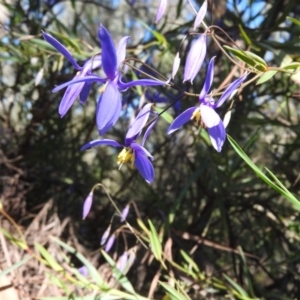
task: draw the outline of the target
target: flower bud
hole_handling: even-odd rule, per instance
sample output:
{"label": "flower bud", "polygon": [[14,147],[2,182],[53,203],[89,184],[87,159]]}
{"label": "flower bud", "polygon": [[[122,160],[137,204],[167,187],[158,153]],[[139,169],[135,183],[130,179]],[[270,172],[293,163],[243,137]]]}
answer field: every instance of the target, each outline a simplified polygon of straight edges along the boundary
{"label": "flower bud", "polygon": [[129,210],[130,206],[128,205],[127,204],[123,210],[122,209],[121,216],[121,220],[119,221],[123,222],[125,221],[129,212]]}
{"label": "flower bud", "polygon": [[206,14],[207,10],[207,1],[205,0],[198,12],[194,23],[194,30],[198,27],[203,20]]}
{"label": "flower bud", "polygon": [[78,269],[79,273],[85,277],[87,277],[88,273],[88,271],[86,266],[83,266]]}
{"label": "flower bud", "polygon": [[178,71],[180,64],[181,60],[179,56],[179,52],[177,52],[177,53],[174,60],[173,65],[172,74],[172,78],[173,80]]}
{"label": "flower bud", "polygon": [[111,235],[106,244],[105,249],[106,252],[109,252],[113,245],[115,240],[115,235],[113,235],[115,234]]}
{"label": "flower bud", "polygon": [[103,234],[101,238],[100,245],[103,246],[106,242],[109,236],[111,227],[109,226]]}
{"label": "flower bud", "polygon": [[184,71],[184,80],[183,82],[191,80],[191,84],[198,73],[202,65],[205,58],[207,46],[206,45],[206,36],[205,34],[201,34],[199,38],[194,42],[187,56],[187,58]]}
{"label": "flower bud", "polygon": [[158,23],[163,16],[166,10],[167,4],[167,0],[161,0],[157,11],[155,23]]}
{"label": "flower bud", "polygon": [[84,202],[83,207],[83,220],[85,219],[90,211],[92,205],[93,199],[93,192],[90,192]]}
{"label": "flower bud", "polygon": [[125,269],[127,265],[128,259],[128,253],[126,252],[124,252],[119,258],[116,265],[117,269],[121,272],[123,272]]}

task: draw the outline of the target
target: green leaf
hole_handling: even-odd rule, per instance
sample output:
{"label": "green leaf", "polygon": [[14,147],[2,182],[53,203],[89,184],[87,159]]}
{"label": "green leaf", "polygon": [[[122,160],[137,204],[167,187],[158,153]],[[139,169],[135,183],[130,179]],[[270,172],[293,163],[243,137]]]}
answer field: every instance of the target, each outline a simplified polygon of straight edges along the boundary
{"label": "green leaf", "polygon": [[246,282],[250,296],[252,297],[256,297],[255,296],[251,280],[250,274],[247,263],[246,258],[242,249],[239,245],[238,248],[238,250],[241,256],[243,263],[244,275],[245,273],[246,278],[245,282]]}
{"label": "green leaf", "polygon": [[114,276],[124,289],[132,294],[135,294],[135,291],[132,285],[126,276],[117,269],[115,261],[103,250],[101,250],[101,252],[103,256],[108,263],[112,268]]}
{"label": "green leaf", "polygon": [[269,172],[277,184],[276,184],[261,171],[251,160],[233,139],[233,138],[228,135],[227,136],[229,141],[232,146],[237,153],[252,169],[256,174],[272,188],[283,196],[289,201],[292,203],[295,208],[295,209],[300,210],[300,201],[297,200],[294,195],[287,190],[284,186],[270,170]]}
{"label": "green leaf", "polygon": [[275,71],[271,70],[273,71],[268,71],[264,73],[261,75],[256,83],[256,85],[262,84],[263,83],[267,81],[273,77],[278,71]]}
{"label": "green leaf", "polygon": [[66,284],[63,280],[63,279],[60,278],[53,274],[49,274],[49,278],[53,285],[54,285],[64,290],[65,293],[68,294],[71,292],[69,288],[68,288]]}
{"label": "green leaf", "polygon": [[290,69],[295,70],[300,67],[300,63],[298,62],[293,62],[291,63],[284,66],[283,65],[283,69]]}
{"label": "green leaf", "polygon": [[145,27],[146,29],[150,31],[159,43],[165,48],[167,48],[168,43],[166,39],[162,34],[155,30],[154,30],[150,27],[143,21],[141,19],[137,19],[137,21],[141,23],[141,25]]}
{"label": "green leaf", "polygon": [[35,245],[35,246],[39,252],[44,258],[50,267],[55,271],[59,272],[63,271],[63,269],[60,264],[57,263],[57,262],[45,248],[40,244],[36,242]]}
{"label": "green leaf", "polygon": [[0,272],[0,279],[3,275],[4,276],[8,274],[14,270],[18,268],[27,262],[33,257],[31,256],[26,256],[25,258],[6,269]]}
{"label": "green leaf", "polygon": [[185,300],[189,299],[184,295],[179,292],[174,288],[168,284],[163,282],[159,281],[159,283],[166,291],[169,297],[173,300]]}
{"label": "green leaf", "polygon": [[297,18],[289,17],[288,15],[287,19],[291,21],[293,23],[298,26],[300,26],[300,20],[296,19]]}
{"label": "green leaf", "polygon": [[181,249],[180,252],[182,256],[185,260],[196,272],[200,272],[200,271],[197,265],[192,259],[185,251]]}
{"label": "green leaf", "polygon": [[11,243],[19,247],[24,250],[28,249],[28,247],[26,243],[27,242],[16,238],[11,234],[3,228],[1,227],[0,226],[0,230],[6,237]]}
{"label": "green leaf", "polygon": [[150,234],[150,232],[146,226],[141,219],[137,219],[137,222],[139,226],[143,231],[145,233],[149,236]]}
{"label": "green leaf", "polygon": [[248,51],[244,51],[236,49],[233,48],[225,45],[224,48],[226,49],[233,55],[239,59],[243,61],[249,66],[254,68],[259,71],[266,72],[268,68],[267,63],[260,57],[253,53]]}
{"label": "green leaf", "polygon": [[[171,124],[173,122],[174,118],[166,111],[165,112],[161,114],[161,116],[167,123]],[[155,112],[156,110],[159,114],[165,109],[161,108],[160,108],[156,106],[154,108]]]}
{"label": "green leaf", "polygon": [[106,290],[108,289],[107,285],[102,278],[99,273],[97,269],[80,253],[72,247],[59,240],[58,238],[54,237],[51,238],[63,248],[77,257],[82,263],[84,265],[87,267],[88,271],[89,274],[94,281],[101,289]]}
{"label": "green leaf", "polygon": [[152,250],[154,256],[157,260],[161,260],[162,252],[162,246],[159,240],[159,238],[156,230],[151,220],[148,220],[149,226],[150,226],[150,230],[151,232],[149,237],[150,239],[151,250]]}
{"label": "green leaf", "polygon": [[241,24],[238,25],[238,26],[241,33],[242,38],[243,38],[247,45],[252,45],[252,44],[251,40],[247,34],[244,30]]}
{"label": "green leaf", "polygon": [[247,299],[248,297],[248,295],[246,291],[239,285],[229,277],[225,274],[222,275],[225,277],[225,278],[232,286],[239,294],[241,297],[242,295],[242,297]]}

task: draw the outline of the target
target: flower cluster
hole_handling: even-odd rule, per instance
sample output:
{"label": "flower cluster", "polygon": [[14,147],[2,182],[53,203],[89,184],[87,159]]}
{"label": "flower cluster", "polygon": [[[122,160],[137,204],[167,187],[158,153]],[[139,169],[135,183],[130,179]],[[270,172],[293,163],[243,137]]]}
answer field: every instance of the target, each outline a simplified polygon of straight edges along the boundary
{"label": "flower cluster", "polygon": [[[175,132],[191,119],[198,128],[205,128],[209,135],[212,147],[218,152],[222,150],[226,137],[225,125],[216,110],[239,89],[246,78],[247,73],[233,81],[221,94],[218,100],[215,100],[217,94],[210,91],[213,84],[215,56],[211,58],[208,64],[207,71],[203,86],[198,96],[198,102],[193,106],[180,113],[183,102],[189,87],[195,80],[206,58],[209,30],[203,21],[207,11],[207,0],[204,1],[196,15],[193,27],[195,31],[202,23],[205,32],[194,32],[190,34],[194,40],[184,57],[183,83],[190,82],[182,88],[174,85],[174,79],[180,68],[181,63],[180,48],[175,56],[169,80],[163,81],[155,78],[156,73],[152,71],[146,78],[129,81],[122,80],[122,68],[126,61],[126,48],[129,36],[122,37],[117,47],[115,47],[112,37],[106,28],[101,24],[98,30],[98,37],[101,47],[101,52],[87,59],[83,65],[78,64],[66,47],[48,33],[43,32],[43,38],[68,60],[77,72],[73,79],[54,88],[53,93],[66,88],[65,92],[59,106],[58,112],[61,117],[65,116],[78,97],[83,106],[88,99],[92,84],[102,85],[95,109],[95,119],[100,138],[91,141],[82,146],[80,150],[85,150],[99,146],[108,146],[121,149],[117,157],[117,163],[120,169],[124,164],[129,163],[132,169],[136,169],[145,181],[150,184],[154,181],[155,172],[153,165],[154,158],[144,145],[158,120],[159,114],[149,122],[150,115],[155,113],[152,110],[153,103],[171,103],[168,108],[172,106],[177,116],[167,129],[167,135]],[[125,98],[122,93],[136,86],[161,86],[167,85],[174,89],[161,95],[161,90],[157,91],[145,90],[143,99],[148,102],[143,106],[139,103],[140,110],[129,126],[123,142],[101,137],[116,124],[121,112]],[[118,230],[112,232],[112,220],[100,239],[100,244],[106,252],[110,251],[118,235]],[[116,265],[120,272],[126,273],[133,261],[129,252],[125,251],[120,257]],[[95,185],[84,201],[82,213],[83,220],[87,217],[92,207]],[[168,0],[161,0],[158,7],[156,18],[157,24],[167,11]],[[118,215],[121,222],[125,222],[129,211],[129,203]],[[87,269],[83,267],[78,270],[83,276],[88,276]],[[148,63],[142,63],[142,68],[135,75],[145,74],[144,67]],[[98,74],[98,69],[101,69],[104,76]],[[131,1],[130,5],[134,5],[135,1]]]}
{"label": "flower cluster", "polygon": [[[110,128],[116,124],[122,109],[122,93],[134,86],[159,86],[168,84],[172,87],[174,85],[172,81],[163,81],[156,79],[138,79],[128,82],[123,82],[121,70],[126,56],[126,46],[130,37],[126,36],[122,38],[116,48],[109,31],[101,24],[98,30],[98,36],[101,46],[101,53],[89,58],[81,67],[76,61],[66,47],[48,33],[43,33],[44,39],[65,57],[73,66],[78,73],[73,79],[54,88],[54,92],[67,88],[59,106],[59,115],[64,117],[78,97],[81,104],[85,104],[93,83],[103,84],[97,103],[96,110],[96,123],[100,136],[104,135]],[[221,151],[226,138],[225,126],[216,111],[240,86],[246,78],[247,74],[233,81],[225,90],[217,102],[213,99],[214,94],[209,92],[213,83],[214,73],[214,56],[209,63],[204,85],[199,95],[199,104],[190,108],[179,114],[169,127],[167,133],[171,134],[192,119],[196,125],[207,129],[212,145],[217,152]],[[147,128],[141,143],[136,143],[146,125],[151,112],[152,103],[147,103],[140,111],[128,130],[123,144],[111,139],[102,138],[91,141],[84,145],[81,150],[103,145],[123,148],[119,154],[117,160],[120,167],[128,162],[139,171],[140,175],[150,184],[154,179],[153,157],[144,146],[146,140],[157,121],[157,117]],[[194,33],[198,36],[192,44],[187,54],[184,68],[183,81],[192,83],[199,72],[206,57],[207,49],[207,39],[208,31],[205,25],[205,33]],[[203,23],[207,10],[207,1],[205,0],[197,13],[194,24],[194,29]],[[162,18],[167,9],[167,0],[161,0],[157,12],[156,23]],[[175,57],[171,78],[174,78],[179,69],[181,61],[179,51]],[[153,98],[154,102],[169,102],[158,95],[147,92],[145,94],[146,98]],[[92,193],[85,202],[84,219],[92,204]],[[96,72],[101,67],[105,75],[101,77]],[[177,112],[180,107],[179,102],[175,104]],[[185,95],[185,88],[180,92]]]}

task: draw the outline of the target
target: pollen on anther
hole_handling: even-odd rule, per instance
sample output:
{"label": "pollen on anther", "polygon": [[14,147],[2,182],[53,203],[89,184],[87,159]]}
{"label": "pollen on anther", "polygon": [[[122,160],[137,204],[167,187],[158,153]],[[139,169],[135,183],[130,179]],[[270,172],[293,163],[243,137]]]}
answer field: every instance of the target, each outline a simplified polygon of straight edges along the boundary
{"label": "pollen on anther", "polygon": [[200,108],[197,108],[193,113],[190,119],[191,120],[193,121],[194,119],[195,125],[201,126],[201,117]]}
{"label": "pollen on anther", "polygon": [[118,164],[120,165],[119,169],[121,168],[123,164],[129,162],[127,161],[131,161],[133,167],[134,159],[134,153],[131,148],[125,148],[119,153],[118,158]]}

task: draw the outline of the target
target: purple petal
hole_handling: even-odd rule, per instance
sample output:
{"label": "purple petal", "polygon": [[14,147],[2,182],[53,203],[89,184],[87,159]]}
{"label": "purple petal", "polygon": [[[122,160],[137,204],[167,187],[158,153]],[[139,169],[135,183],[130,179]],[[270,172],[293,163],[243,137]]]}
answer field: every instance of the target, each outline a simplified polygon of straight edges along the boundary
{"label": "purple petal", "polygon": [[156,124],[158,120],[158,116],[149,126],[145,132],[144,137],[143,135],[143,139],[141,145],[142,146],[143,146],[150,133]]}
{"label": "purple petal", "polygon": [[217,108],[219,107],[228,99],[235,89],[236,89],[241,85],[248,75],[248,73],[245,73],[243,76],[237,79],[229,85],[222,95],[219,99],[215,106]]}
{"label": "purple petal", "polygon": [[80,93],[80,102],[81,104],[85,104],[87,100],[89,93],[91,89],[91,83],[85,83]]}
{"label": "purple petal", "polygon": [[116,265],[117,269],[121,272],[123,272],[127,264],[128,260],[128,256],[127,252],[124,252],[119,258]]}
{"label": "purple petal", "polygon": [[89,276],[88,275],[88,271],[86,266],[83,266],[78,269],[79,273],[85,277]]}
{"label": "purple petal", "polygon": [[123,147],[122,145],[115,141],[110,139],[98,139],[90,142],[81,147],[81,151],[92,148],[93,147],[105,145],[109,146],[118,147]]}
{"label": "purple petal", "polygon": [[211,142],[214,148],[219,152],[221,152],[223,146],[226,138],[226,133],[223,122],[220,119],[220,123],[214,127],[208,128],[208,134],[209,132]]}
{"label": "purple petal", "polygon": [[123,62],[126,56],[126,46],[127,42],[130,37],[131,36],[125,36],[127,37],[123,37],[120,41],[116,52],[117,60],[117,67]]}
{"label": "purple petal", "polygon": [[152,164],[149,160],[149,159],[144,156],[139,152],[136,152],[135,155],[135,159],[134,163],[141,175],[148,183],[152,183],[154,178],[154,169]]}
{"label": "purple petal", "polygon": [[169,127],[167,133],[167,134],[171,134],[172,133],[178,129],[190,120],[194,112],[197,107],[193,107],[191,108],[190,108],[181,113],[172,123]]}
{"label": "purple petal", "polygon": [[178,51],[174,59],[172,71],[172,75],[171,78],[174,79],[174,78],[177,73],[180,66],[181,59],[180,58],[179,53]]}
{"label": "purple petal", "polygon": [[84,220],[86,218],[90,211],[92,205],[93,199],[93,192],[90,192],[84,202],[83,207],[83,215],[82,219]]}
{"label": "purple petal", "polygon": [[188,54],[185,66],[184,73],[184,80],[183,82],[190,80],[191,84],[199,71],[205,58],[206,52],[206,36],[205,34],[201,34],[199,38],[194,42]]}
{"label": "purple petal", "polygon": [[218,152],[220,152],[225,141],[226,137],[226,132],[222,121],[219,116],[215,111],[214,109],[206,105],[201,104],[200,107],[201,117],[203,121],[207,128],[210,138],[212,145]]}
{"label": "purple petal", "polygon": [[125,83],[120,80],[122,79],[119,79],[118,84],[119,88],[123,90],[125,90],[131,87],[136,86],[156,86],[165,85],[169,82],[158,81],[160,80],[145,79],[141,79]]}
{"label": "purple petal", "polygon": [[42,32],[44,39],[49,43],[59,52],[63,55],[64,55],[67,60],[76,68],[74,69],[80,70],[83,68],[79,66],[65,46],[64,46],[57,40],[49,34],[45,32]]}
{"label": "purple petal", "polygon": [[151,111],[152,104],[150,103],[148,104],[147,104],[142,108],[133,122],[130,126],[128,131],[126,135],[125,142],[126,145],[130,145],[132,141],[136,139],[147,122]]}
{"label": "purple petal", "polygon": [[109,226],[103,234],[101,238],[100,245],[103,246],[106,242],[109,236],[111,228],[111,226]]}
{"label": "purple petal", "polygon": [[199,99],[200,101],[204,101],[205,97],[208,93],[211,87],[213,81],[214,71],[214,61],[215,57],[212,57],[209,64],[207,73],[204,85],[201,92],[199,96]]}
{"label": "purple petal", "polygon": [[62,89],[69,86],[69,85],[73,85],[79,83],[90,83],[95,82],[104,83],[108,80],[106,78],[102,78],[98,76],[94,75],[86,75],[88,76],[80,77],[76,77],[70,81],[69,81],[54,88],[52,91],[54,93],[61,90]]}
{"label": "purple petal", "polygon": [[194,24],[194,30],[198,27],[203,20],[206,14],[207,10],[207,1],[205,0],[202,5],[197,14]]}
{"label": "purple petal", "polygon": [[158,23],[164,14],[166,10],[168,2],[167,0],[161,0],[157,11],[155,23]]}
{"label": "purple petal", "polygon": [[61,117],[62,117],[66,114],[77,98],[82,90],[84,83],[78,83],[71,86],[68,86],[68,87],[61,101],[59,106],[59,110],[58,110]]}
{"label": "purple petal", "polygon": [[120,222],[124,222],[125,221],[127,217],[129,212],[130,206],[131,205],[127,204],[124,209],[123,209],[121,213],[121,217]]}
{"label": "purple petal", "polygon": [[140,145],[135,143],[132,143],[130,146],[131,148],[135,150],[135,152],[138,152],[142,155],[148,157],[152,160],[154,160],[154,158],[147,149]]}
{"label": "purple petal", "polygon": [[106,252],[109,252],[113,245],[115,240],[115,238],[114,234],[112,235],[111,235],[106,244],[105,249]]}
{"label": "purple petal", "polygon": [[122,105],[121,96],[119,91],[116,85],[116,81],[110,81],[107,85],[97,104],[96,115],[96,121],[97,125],[100,135],[102,135],[114,125],[117,121],[119,117],[121,111]]}
{"label": "purple petal", "polygon": [[108,78],[112,79],[111,80],[115,78],[116,74],[117,64],[117,60],[115,47],[112,39],[111,36],[107,30],[103,25],[100,25],[98,32],[98,36],[101,43],[102,49],[102,63],[103,69]]}
{"label": "purple petal", "polygon": [[93,56],[90,60],[89,58],[88,64],[89,62],[90,68],[88,69],[92,70],[96,69],[100,67],[101,67],[102,63],[102,59],[101,55],[98,54],[98,55]]}

